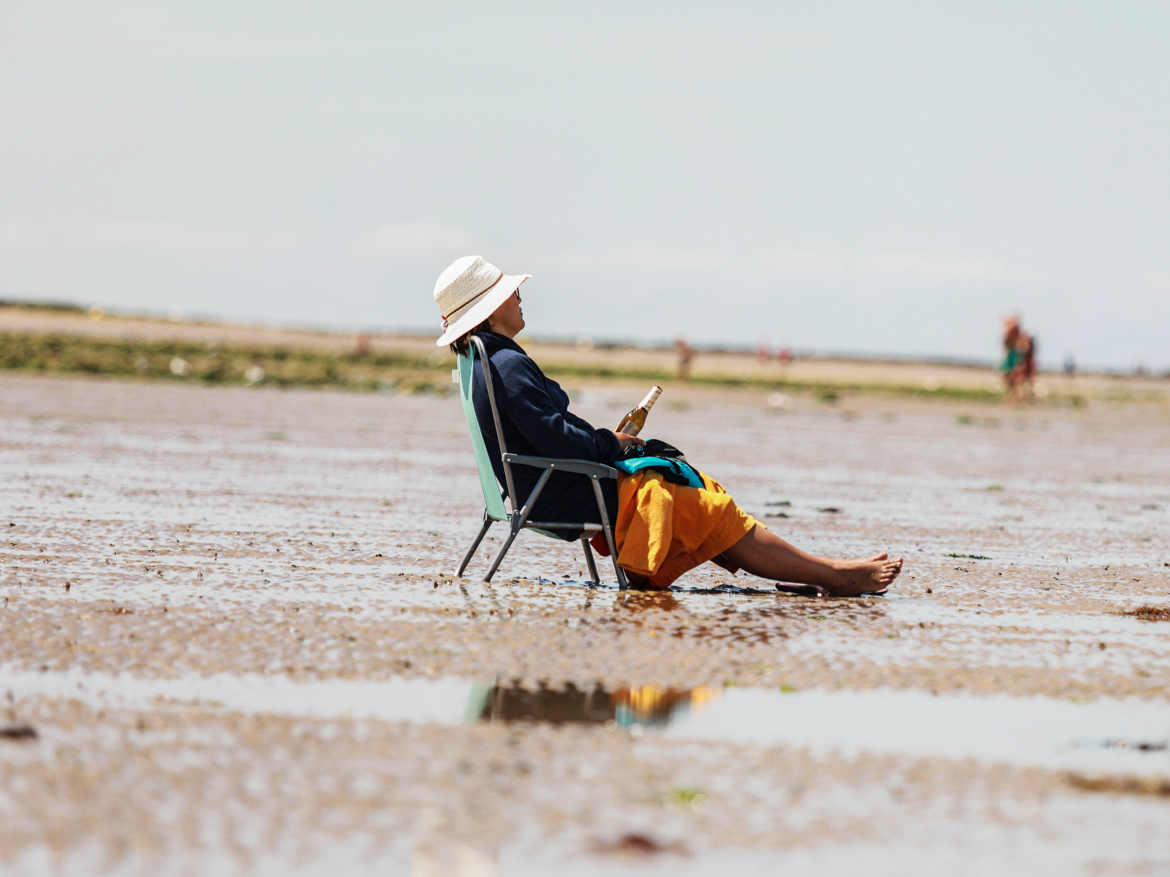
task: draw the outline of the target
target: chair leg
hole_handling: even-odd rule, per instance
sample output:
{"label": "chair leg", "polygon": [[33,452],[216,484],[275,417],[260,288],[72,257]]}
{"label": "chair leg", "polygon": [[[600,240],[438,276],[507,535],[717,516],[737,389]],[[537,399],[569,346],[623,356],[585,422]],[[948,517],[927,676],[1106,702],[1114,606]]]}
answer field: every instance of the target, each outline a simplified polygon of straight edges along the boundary
{"label": "chair leg", "polygon": [[588,537],[582,534],[581,540],[592,583],[598,585],[600,584],[600,579],[593,556]]}
{"label": "chair leg", "polygon": [[490,581],[519,532],[520,528],[514,527],[509,534],[503,545],[495,558],[483,580],[485,583]]}
{"label": "chair leg", "polygon": [[543,471],[521,509],[517,512],[513,512],[509,519],[510,533],[484,579],[488,583],[497,569],[504,556],[521,529],[523,529],[532,511],[537,500],[552,474],[552,468]]}
{"label": "chair leg", "polygon": [[592,482],[602,524],[618,584],[620,590],[624,590],[629,584],[624,572],[618,564],[618,553],[598,477],[593,476]]}
{"label": "chair leg", "polygon": [[618,564],[616,547],[614,547],[614,540],[611,532],[607,531],[607,538],[611,548],[611,554],[616,578],[618,582],[619,590],[624,590],[630,585],[624,570]]}
{"label": "chair leg", "polygon": [[466,568],[493,521],[488,516],[485,510],[483,523],[481,529],[466,553],[458,569],[457,576],[462,576]]}

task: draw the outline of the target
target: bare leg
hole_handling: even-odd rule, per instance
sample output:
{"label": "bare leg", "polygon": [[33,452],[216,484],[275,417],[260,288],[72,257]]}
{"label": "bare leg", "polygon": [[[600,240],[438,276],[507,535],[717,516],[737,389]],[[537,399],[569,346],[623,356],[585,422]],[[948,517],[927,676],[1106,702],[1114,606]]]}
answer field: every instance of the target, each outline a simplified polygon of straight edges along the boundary
{"label": "bare leg", "polygon": [[837,559],[818,557],[802,551],[766,529],[757,526],[721,556],[731,563],[759,577],[780,581],[820,586],[834,596],[857,596],[861,594],[884,592],[898,575],[902,566],[902,558],[889,559],[885,553],[864,559]]}

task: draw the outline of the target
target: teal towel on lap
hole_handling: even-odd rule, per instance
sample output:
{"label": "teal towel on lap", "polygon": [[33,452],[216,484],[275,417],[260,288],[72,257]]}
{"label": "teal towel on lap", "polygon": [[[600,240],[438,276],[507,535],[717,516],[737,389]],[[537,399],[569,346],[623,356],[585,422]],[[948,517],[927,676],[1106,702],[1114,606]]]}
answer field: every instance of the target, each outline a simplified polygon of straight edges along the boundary
{"label": "teal towel on lap", "polygon": [[611,464],[626,474],[634,474],[645,469],[651,469],[662,472],[665,479],[673,483],[696,488],[704,488],[704,483],[695,469],[683,460],[651,456],[622,459]]}

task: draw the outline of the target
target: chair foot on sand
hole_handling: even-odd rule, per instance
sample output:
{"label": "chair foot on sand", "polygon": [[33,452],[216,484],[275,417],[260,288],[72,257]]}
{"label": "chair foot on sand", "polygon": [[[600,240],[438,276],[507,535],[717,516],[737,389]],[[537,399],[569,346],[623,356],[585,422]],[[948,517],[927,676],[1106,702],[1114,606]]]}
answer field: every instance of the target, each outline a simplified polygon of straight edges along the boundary
{"label": "chair foot on sand", "polygon": [[600,579],[589,542],[589,537],[586,535],[582,535],[581,540],[590,576],[591,584],[600,585]]}
{"label": "chair foot on sand", "polygon": [[484,519],[481,529],[463,558],[457,572],[457,576],[462,576],[472,557],[479,546],[490,526],[493,522],[485,512]]}

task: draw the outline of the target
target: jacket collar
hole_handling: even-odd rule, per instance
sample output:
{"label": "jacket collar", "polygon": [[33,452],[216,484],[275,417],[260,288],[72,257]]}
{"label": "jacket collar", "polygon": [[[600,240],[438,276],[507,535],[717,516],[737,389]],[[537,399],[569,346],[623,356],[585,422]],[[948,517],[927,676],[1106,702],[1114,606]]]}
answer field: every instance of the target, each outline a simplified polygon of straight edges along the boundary
{"label": "jacket collar", "polygon": [[489,357],[500,349],[510,349],[527,356],[525,351],[512,339],[495,332],[487,330],[482,330],[475,333],[483,342],[487,353]]}

